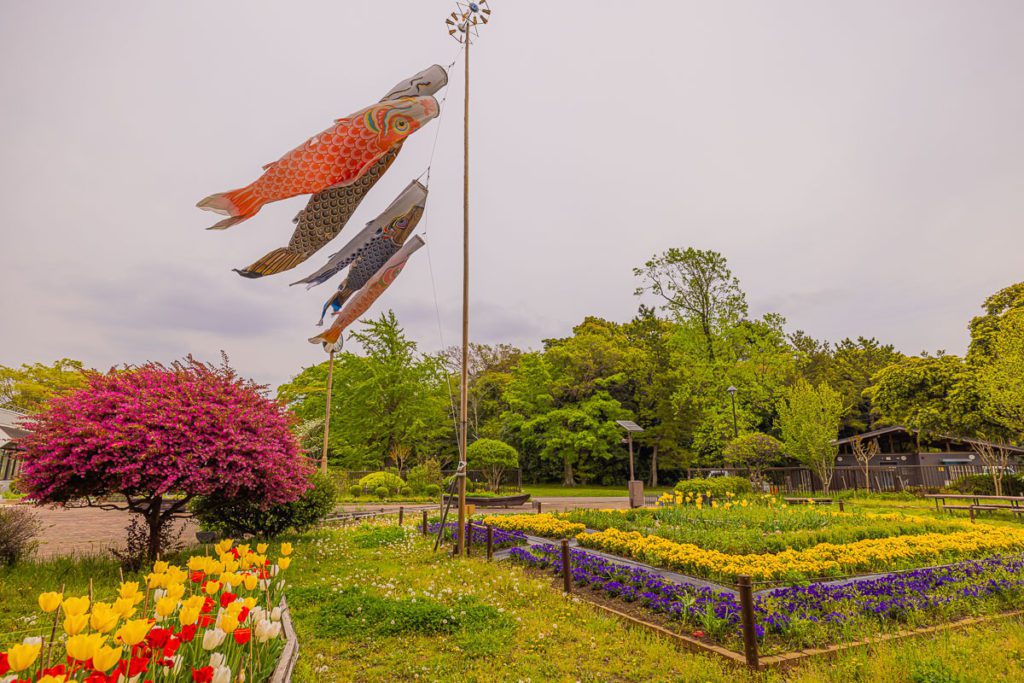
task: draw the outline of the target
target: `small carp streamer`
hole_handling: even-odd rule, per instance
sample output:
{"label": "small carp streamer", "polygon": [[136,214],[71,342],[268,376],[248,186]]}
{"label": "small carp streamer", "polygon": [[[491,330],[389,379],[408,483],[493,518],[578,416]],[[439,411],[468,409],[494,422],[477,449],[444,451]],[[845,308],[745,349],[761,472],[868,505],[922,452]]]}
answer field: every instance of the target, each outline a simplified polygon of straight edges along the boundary
{"label": "small carp streamer", "polygon": [[[313,195],[306,206],[293,220],[296,226],[287,247],[275,249],[245,268],[236,270],[240,275],[250,278],[256,278],[278,273],[293,268],[306,260],[339,234],[369,191],[391,166],[404,142],[399,142],[356,182],[348,185],[331,187]],[[432,96],[448,83],[447,72],[440,65],[434,65],[395,85],[380,101],[387,102],[407,97]]]}
{"label": "small carp streamer", "polygon": [[357,181],[392,148],[438,115],[440,106],[432,96],[405,98],[376,104],[336,121],[334,125],[286,154],[277,161],[267,165],[262,176],[246,187],[212,195],[200,201],[197,207],[230,216],[210,229],[223,229],[248,219],[257,213],[264,204],[303,194],[315,193],[333,186],[347,186]]}
{"label": "small carp streamer", "polygon": [[413,253],[426,243],[420,236],[414,236],[403,246],[371,277],[369,282],[353,296],[336,316],[331,326],[320,334],[309,339],[310,343],[320,343],[327,352],[336,347],[345,328],[364,314],[398,276]]}
{"label": "small carp streamer", "polygon": [[308,289],[326,281],[351,264],[348,275],[335,292],[324,305],[319,324],[322,326],[328,307],[337,312],[352,295],[366,284],[369,280],[401,247],[415,228],[424,212],[428,191],[422,184],[414,179],[388,207],[338,252],[330,257],[327,264],[311,275],[293,284],[306,283]]}

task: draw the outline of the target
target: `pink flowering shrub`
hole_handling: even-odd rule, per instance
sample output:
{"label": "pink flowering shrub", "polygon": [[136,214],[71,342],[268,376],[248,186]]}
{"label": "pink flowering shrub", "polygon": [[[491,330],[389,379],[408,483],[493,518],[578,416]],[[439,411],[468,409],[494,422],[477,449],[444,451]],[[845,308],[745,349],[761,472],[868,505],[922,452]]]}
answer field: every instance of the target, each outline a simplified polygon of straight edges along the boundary
{"label": "pink flowering shrub", "polygon": [[[225,363],[220,368],[189,359],[167,367],[156,363],[87,376],[87,387],[51,400],[49,409],[27,420],[28,435],[21,441],[25,459],[20,486],[38,503],[80,502],[105,508],[130,510],[144,516],[150,529],[150,558],[158,552],[159,530],[174,517],[183,515],[188,501],[196,495],[259,500],[266,505],[293,501],[308,489],[312,469],[289,428],[292,418],[283,405],[262,395],[258,385],[238,377]],[[123,494],[125,501],[102,499],[113,494]],[[181,498],[165,499],[170,493]]]}

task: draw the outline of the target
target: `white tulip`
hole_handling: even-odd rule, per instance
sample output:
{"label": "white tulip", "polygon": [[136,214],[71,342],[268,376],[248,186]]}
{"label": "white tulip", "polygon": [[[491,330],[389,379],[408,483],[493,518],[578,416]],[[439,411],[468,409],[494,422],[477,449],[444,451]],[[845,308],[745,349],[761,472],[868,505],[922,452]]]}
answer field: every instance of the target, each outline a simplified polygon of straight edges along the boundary
{"label": "white tulip", "polygon": [[38,636],[31,636],[23,638],[23,644],[28,645],[42,645],[42,637]]}
{"label": "white tulip", "polygon": [[204,649],[209,651],[219,647],[226,637],[226,633],[222,630],[218,628],[209,629],[204,633],[202,645]]}
{"label": "white tulip", "polygon": [[255,630],[255,634],[258,642],[265,643],[269,640],[277,638],[281,631],[281,623],[262,620],[256,624]]}
{"label": "white tulip", "polygon": [[229,667],[225,666],[215,667],[213,674],[212,683],[231,683],[231,671]]}
{"label": "white tulip", "polygon": [[281,607],[274,607],[271,613],[271,620],[275,622],[279,622],[281,618]]}
{"label": "white tulip", "polygon": [[225,655],[222,653],[215,652],[210,655],[209,665],[215,669],[225,665]]}

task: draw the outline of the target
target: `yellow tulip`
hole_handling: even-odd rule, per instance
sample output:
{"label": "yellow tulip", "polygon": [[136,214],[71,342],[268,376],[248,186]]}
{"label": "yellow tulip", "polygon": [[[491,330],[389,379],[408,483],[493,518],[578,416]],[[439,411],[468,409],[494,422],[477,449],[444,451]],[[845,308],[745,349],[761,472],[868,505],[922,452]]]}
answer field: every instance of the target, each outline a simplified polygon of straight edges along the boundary
{"label": "yellow tulip", "polygon": [[259,543],[256,547],[257,553],[261,555],[266,553],[269,547],[268,543]]}
{"label": "yellow tulip", "polygon": [[179,613],[179,623],[184,626],[189,626],[196,623],[200,614],[200,609],[197,607],[192,607],[184,606]]}
{"label": "yellow tulip", "polygon": [[116,639],[125,644],[133,646],[141,642],[146,636],[150,629],[150,625],[148,621],[143,619],[137,619],[125,623],[116,633]]}
{"label": "yellow tulip", "polygon": [[177,608],[178,602],[177,598],[167,596],[157,601],[155,608],[156,614],[162,617],[166,617],[172,614],[175,610]]}
{"label": "yellow tulip", "polygon": [[165,573],[169,567],[169,563],[164,561],[156,561],[153,566],[153,573],[160,574]]}
{"label": "yellow tulip", "polygon": [[104,645],[98,648],[93,656],[93,667],[100,671],[106,672],[119,662],[123,653],[121,647],[112,647]]}
{"label": "yellow tulip", "polygon": [[237,601],[228,604],[225,609],[225,613],[233,616],[237,616],[241,611],[244,603]]}
{"label": "yellow tulip", "polygon": [[189,572],[178,567],[170,567],[166,573],[168,577],[168,584],[185,584],[189,577]]}
{"label": "yellow tulip", "polygon": [[187,566],[191,571],[201,571],[205,569],[206,565],[206,558],[199,556],[193,556],[188,559]]}
{"label": "yellow tulip", "polygon": [[258,583],[258,579],[256,575],[250,574],[246,574],[243,579],[243,583],[246,590],[251,591],[255,589]]}
{"label": "yellow tulip", "polygon": [[41,609],[46,613],[50,613],[56,610],[61,604],[63,600],[63,596],[61,593],[53,592],[44,592],[38,596],[38,603]]}
{"label": "yellow tulip", "polygon": [[37,683],[64,683],[68,680],[66,675],[57,675],[47,674],[38,679]]}
{"label": "yellow tulip", "polygon": [[130,618],[135,612],[134,606],[136,602],[134,598],[118,598],[115,602],[112,608],[114,612],[118,614],[118,616],[124,619]]}
{"label": "yellow tulip", "polygon": [[254,608],[258,602],[256,598],[250,597],[246,597],[243,601],[243,606],[250,610]]}
{"label": "yellow tulip", "polygon": [[79,633],[87,626],[89,620],[89,615],[85,614],[80,614],[78,615],[68,615],[65,619],[63,625],[64,630],[70,637]]}
{"label": "yellow tulip", "polygon": [[185,607],[191,609],[200,610],[205,603],[206,598],[202,595],[194,595],[186,599],[183,603]]}
{"label": "yellow tulip", "polygon": [[63,602],[63,609],[66,615],[71,616],[76,616],[84,614],[87,612],[90,604],[90,599],[86,596],[76,597],[65,598]]}
{"label": "yellow tulip", "polygon": [[226,633],[230,634],[238,627],[239,623],[237,616],[234,616],[229,613],[224,613],[220,618],[217,624],[218,628]]}
{"label": "yellow tulip", "polygon": [[289,557],[281,557],[278,561],[278,565],[281,570],[285,570],[290,566],[291,558]]}
{"label": "yellow tulip", "polygon": [[281,544],[281,555],[286,556],[290,555],[293,551],[293,547],[291,543],[286,542]]}
{"label": "yellow tulip", "polygon": [[213,595],[219,591],[221,587],[219,581],[208,581],[204,587],[204,592],[209,595]]}
{"label": "yellow tulip", "polygon": [[133,581],[131,582],[121,582],[119,589],[119,597],[124,598],[131,598],[140,592],[139,582]]}
{"label": "yellow tulip", "polygon": [[101,633],[106,633],[112,630],[117,624],[121,615],[110,606],[104,603],[96,603],[93,608],[90,618],[90,625],[92,629]]}
{"label": "yellow tulip", "polygon": [[93,657],[100,646],[104,644],[105,638],[102,634],[96,633],[90,634],[81,634],[72,636],[66,641],[65,645],[68,656],[78,661],[83,662]]}
{"label": "yellow tulip", "polygon": [[23,644],[13,645],[7,652],[7,656],[8,664],[11,670],[16,672],[26,669],[32,665],[40,654],[41,647],[41,643]]}

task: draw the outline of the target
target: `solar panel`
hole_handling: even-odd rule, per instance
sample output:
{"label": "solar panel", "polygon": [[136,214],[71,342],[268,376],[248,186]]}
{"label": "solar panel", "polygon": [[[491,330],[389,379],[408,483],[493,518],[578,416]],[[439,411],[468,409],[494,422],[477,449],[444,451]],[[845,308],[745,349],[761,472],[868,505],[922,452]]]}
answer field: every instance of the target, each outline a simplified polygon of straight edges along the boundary
{"label": "solar panel", "polygon": [[645,430],[638,425],[634,421],[625,420],[617,420],[616,423],[625,430],[629,432],[641,432]]}

